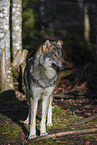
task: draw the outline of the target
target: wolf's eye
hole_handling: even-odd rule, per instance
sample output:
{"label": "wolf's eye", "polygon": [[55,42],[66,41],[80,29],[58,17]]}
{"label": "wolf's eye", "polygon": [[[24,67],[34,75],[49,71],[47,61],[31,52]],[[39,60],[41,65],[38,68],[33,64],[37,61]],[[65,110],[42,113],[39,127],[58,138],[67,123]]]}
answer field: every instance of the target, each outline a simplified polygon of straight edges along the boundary
{"label": "wolf's eye", "polygon": [[51,55],[54,56],[55,54],[55,52],[51,52]]}
{"label": "wolf's eye", "polygon": [[57,56],[54,52],[53,57],[57,57]]}
{"label": "wolf's eye", "polygon": [[56,52],[52,52],[52,55],[56,54],[54,53]]}
{"label": "wolf's eye", "polygon": [[55,54],[55,52],[52,52],[53,57]]}

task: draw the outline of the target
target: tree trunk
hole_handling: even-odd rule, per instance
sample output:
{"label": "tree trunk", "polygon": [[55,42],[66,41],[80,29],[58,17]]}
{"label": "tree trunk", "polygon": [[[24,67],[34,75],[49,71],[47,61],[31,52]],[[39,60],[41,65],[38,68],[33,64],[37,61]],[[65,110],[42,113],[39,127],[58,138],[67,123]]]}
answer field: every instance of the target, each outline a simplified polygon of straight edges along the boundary
{"label": "tree trunk", "polygon": [[96,17],[96,35],[95,33],[96,37],[96,61],[97,59],[97,2],[96,4],[96,13],[95,11],[96,15],[95,13]]}
{"label": "tree trunk", "polygon": [[11,71],[10,58],[10,38],[9,23],[9,16],[10,4],[10,0],[1,0],[0,3],[1,14],[0,15],[1,27],[0,25],[1,29],[0,34],[1,39],[0,42],[0,46],[2,50],[1,63],[1,73],[2,77],[1,84],[1,91],[9,90],[13,90],[14,89],[12,75]]}
{"label": "tree trunk", "polygon": [[84,37],[87,43],[90,42],[90,25],[88,12],[87,7],[87,5],[85,3],[84,10]]}
{"label": "tree trunk", "polygon": [[44,24],[43,20],[45,15],[45,3],[44,5],[45,0],[40,0],[40,13],[41,25],[41,31],[44,31]]}
{"label": "tree trunk", "polygon": [[12,44],[13,54],[13,58],[14,58],[18,50],[22,49],[22,0],[13,0],[12,3]]}
{"label": "tree trunk", "polygon": [[26,59],[28,52],[29,51],[25,49],[22,51],[23,50],[19,50],[13,60],[12,64],[12,68],[13,76],[16,82],[17,80],[18,82],[19,83],[15,82],[14,83],[19,85],[19,91],[24,92],[25,88],[23,76],[24,76],[24,71],[26,64]]}
{"label": "tree trunk", "polygon": [[[19,72],[22,76],[24,75],[24,71],[26,64],[26,59],[28,52],[29,51],[25,49],[22,51],[23,50],[19,50],[13,60],[12,65],[12,70],[14,78],[17,80],[19,76]],[[20,70],[20,66],[21,68],[21,73]]]}

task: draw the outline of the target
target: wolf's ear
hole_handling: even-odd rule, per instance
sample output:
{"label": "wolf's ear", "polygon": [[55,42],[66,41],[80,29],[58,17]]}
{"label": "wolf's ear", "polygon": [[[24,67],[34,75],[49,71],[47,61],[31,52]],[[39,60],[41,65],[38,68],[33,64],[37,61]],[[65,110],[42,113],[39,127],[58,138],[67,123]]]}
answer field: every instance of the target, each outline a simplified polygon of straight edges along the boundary
{"label": "wolf's ear", "polygon": [[62,47],[63,43],[63,41],[59,40],[58,39],[57,44]]}
{"label": "wolf's ear", "polygon": [[46,40],[44,44],[42,49],[44,53],[50,46],[51,45],[49,40]]}

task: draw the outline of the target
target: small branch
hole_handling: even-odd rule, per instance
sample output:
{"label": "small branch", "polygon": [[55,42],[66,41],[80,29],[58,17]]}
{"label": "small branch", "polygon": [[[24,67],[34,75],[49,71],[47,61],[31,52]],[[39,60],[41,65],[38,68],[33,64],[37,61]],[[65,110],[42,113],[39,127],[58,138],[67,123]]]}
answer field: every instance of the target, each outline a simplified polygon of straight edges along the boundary
{"label": "small branch", "polygon": [[24,76],[24,71],[26,64],[26,58],[28,54],[28,50],[24,49],[22,50],[20,49],[15,56],[12,63],[12,68],[13,76],[16,81],[18,81],[18,83],[16,85],[18,84],[18,87],[21,92],[24,92],[25,88],[23,76]]}
{"label": "small branch", "polygon": [[62,94],[54,94],[54,98],[66,98],[66,95]]}
{"label": "small branch", "polygon": [[46,136],[37,138],[35,141],[38,141],[51,138],[56,137],[64,136],[68,135],[79,134],[89,133],[93,133],[97,132],[97,128],[92,128],[90,129],[86,129],[75,131],[77,130],[71,131],[63,132],[52,134],[50,134]]}
{"label": "small branch", "polygon": [[26,58],[28,54],[28,50],[24,49],[22,52],[20,60],[19,65],[24,63],[25,61],[26,63]]}
{"label": "small branch", "polygon": [[18,67],[19,65],[20,59],[22,54],[22,50],[21,49],[19,50],[18,51],[16,55],[13,60],[12,65],[14,67]]}
{"label": "small branch", "polygon": [[23,50],[20,49],[17,53],[13,60],[12,65],[15,69],[16,66],[18,68],[20,64],[25,63],[28,52],[29,51],[25,49]]}
{"label": "small branch", "polygon": [[76,126],[79,125],[86,123],[96,118],[97,118],[97,113],[93,115],[81,120],[74,123],[72,125]]}
{"label": "small branch", "polygon": [[67,95],[63,94],[59,93],[61,94],[56,94],[52,95],[54,96],[54,98],[58,99],[56,98],[65,99],[73,99],[75,97],[72,95]]}

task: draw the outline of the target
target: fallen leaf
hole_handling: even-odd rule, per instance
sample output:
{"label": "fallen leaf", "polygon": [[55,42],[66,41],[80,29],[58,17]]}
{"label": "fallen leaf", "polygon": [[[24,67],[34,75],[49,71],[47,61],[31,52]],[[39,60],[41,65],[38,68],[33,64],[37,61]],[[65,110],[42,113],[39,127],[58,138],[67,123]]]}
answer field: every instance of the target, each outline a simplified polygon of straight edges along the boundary
{"label": "fallen leaf", "polygon": [[61,141],[56,141],[57,143],[61,143]]}
{"label": "fallen leaf", "polygon": [[13,121],[10,121],[10,123],[13,123]]}
{"label": "fallen leaf", "polygon": [[91,113],[86,113],[86,115],[91,116]]}
{"label": "fallen leaf", "polygon": [[78,117],[81,118],[85,118],[82,116]]}
{"label": "fallen leaf", "polygon": [[85,145],[90,145],[91,142],[88,141],[88,143],[87,141]]}

